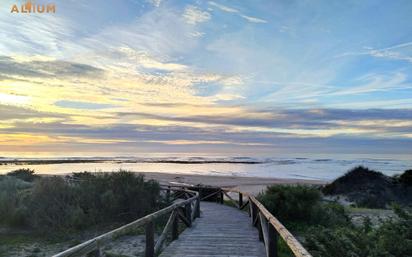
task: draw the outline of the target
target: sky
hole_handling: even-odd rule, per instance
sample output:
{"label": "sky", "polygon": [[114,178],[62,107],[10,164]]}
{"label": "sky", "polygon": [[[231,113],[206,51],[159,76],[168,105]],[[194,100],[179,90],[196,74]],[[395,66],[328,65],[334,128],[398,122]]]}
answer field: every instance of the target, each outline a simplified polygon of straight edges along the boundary
{"label": "sky", "polygon": [[23,1],[2,0],[0,7],[0,156],[19,155],[60,155],[75,156],[98,155],[134,155],[156,153],[174,153],[236,155],[262,154],[271,156],[283,153],[298,154],[412,154],[412,1],[304,0],[235,0],[196,1],[174,0],[76,0],[34,1],[38,4],[55,3],[56,13],[10,13],[13,4],[21,5]]}

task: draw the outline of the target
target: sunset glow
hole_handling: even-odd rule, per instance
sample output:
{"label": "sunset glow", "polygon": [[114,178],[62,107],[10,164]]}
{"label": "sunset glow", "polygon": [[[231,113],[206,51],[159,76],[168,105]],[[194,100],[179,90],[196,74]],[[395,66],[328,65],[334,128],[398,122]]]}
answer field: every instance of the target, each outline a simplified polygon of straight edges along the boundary
{"label": "sunset glow", "polygon": [[18,152],[42,155],[46,152],[60,154],[97,153],[119,155],[124,153],[178,152],[225,154],[239,154],[247,152],[278,153],[332,153],[366,153],[412,154],[412,1],[387,2],[383,5],[378,1],[164,1],[157,0],[55,1],[56,13],[10,13],[10,8],[17,2],[6,0],[1,3],[0,18],[0,156]]}

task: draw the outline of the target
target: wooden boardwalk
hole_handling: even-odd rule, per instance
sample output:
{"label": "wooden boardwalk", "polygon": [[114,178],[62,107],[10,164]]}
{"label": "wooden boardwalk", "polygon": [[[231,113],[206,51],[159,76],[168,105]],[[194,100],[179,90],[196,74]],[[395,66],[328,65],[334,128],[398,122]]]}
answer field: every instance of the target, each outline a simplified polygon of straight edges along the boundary
{"label": "wooden boardwalk", "polygon": [[169,246],[165,248],[160,257],[233,257],[238,256],[261,257],[266,256],[264,244],[259,239],[258,231],[251,225],[250,218],[247,213],[232,207],[211,202],[201,202],[201,216],[193,222],[192,227],[188,228],[179,236],[178,240],[173,241]]}
{"label": "wooden boardwalk", "polygon": [[[153,257],[157,256],[166,257],[265,257],[278,257],[278,243],[279,237],[284,241],[295,257],[312,257],[294,236],[252,195],[243,192],[220,188],[169,186],[165,189],[167,198],[173,197],[172,204],[162,209],[147,215],[120,227],[86,241],[54,255],[54,257],[104,256],[103,247],[108,243],[124,235],[135,232],[143,227],[145,231],[145,257]],[[161,234],[155,239],[155,228],[159,218],[169,216]],[[224,205],[225,196],[236,208]],[[237,202],[227,192],[237,193],[239,198]],[[187,228],[179,235],[179,226],[183,223]],[[165,247],[169,233],[173,242]],[[249,205],[249,215],[243,209]],[[247,196],[247,201],[243,202],[243,196]],[[213,202],[200,201],[205,199]]]}

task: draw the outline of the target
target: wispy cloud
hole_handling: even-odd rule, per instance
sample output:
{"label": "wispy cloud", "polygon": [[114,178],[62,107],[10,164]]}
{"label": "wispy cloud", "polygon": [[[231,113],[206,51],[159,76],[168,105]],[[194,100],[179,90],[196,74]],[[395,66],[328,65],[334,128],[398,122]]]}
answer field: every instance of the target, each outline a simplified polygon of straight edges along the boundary
{"label": "wispy cloud", "polygon": [[[412,78],[410,74],[412,50],[410,30],[410,15],[407,0],[400,0],[403,5],[387,2],[382,7],[386,12],[363,12],[375,8],[375,3],[365,2],[359,4],[294,1],[280,1],[260,3],[253,1],[226,2],[217,0],[208,2],[168,0],[122,1],[109,0],[99,3],[102,8],[95,9],[97,0],[76,3],[62,2],[57,15],[11,15],[6,12],[0,14],[0,33],[3,39],[0,43],[0,134],[2,141],[0,151],[24,150],[77,152],[98,149],[102,151],[195,151],[216,152],[220,149],[235,152],[268,149],[271,154],[277,149],[329,151],[330,147],[335,151],[360,151],[359,144],[366,151],[410,152],[412,148],[411,134]],[[94,9],[92,18],[87,13]]]}
{"label": "wispy cloud", "polygon": [[200,10],[198,7],[191,5],[190,5],[186,7],[184,12],[183,15],[184,18],[188,24],[195,25],[199,23],[202,23],[207,21],[210,20],[211,16],[208,12]]}
{"label": "wispy cloud", "polygon": [[412,42],[407,42],[405,43],[398,44],[391,46],[387,47],[378,49],[376,49],[369,47],[365,48],[367,49],[366,51],[352,52],[348,52],[334,56],[337,58],[339,58],[347,56],[351,56],[368,55],[373,57],[391,59],[404,61],[411,62],[412,64]]}
{"label": "wispy cloud", "polygon": [[248,22],[257,23],[267,23],[267,21],[263,19],[246,15],[241,12],[240,10],[230,7],[211,1],[209,1],[208,4],[219,9],[222,11],[230,13],[236,14],[240,17],[248,21]]}

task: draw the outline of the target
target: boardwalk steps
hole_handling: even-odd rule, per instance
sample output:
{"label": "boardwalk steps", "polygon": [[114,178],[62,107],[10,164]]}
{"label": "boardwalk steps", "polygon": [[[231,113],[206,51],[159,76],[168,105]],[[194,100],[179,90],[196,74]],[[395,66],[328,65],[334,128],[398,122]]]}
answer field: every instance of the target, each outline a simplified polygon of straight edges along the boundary
{"label": "boardwalk steps", "polygon": [[194,222],[192,227],[187,229],[180,235],[178,240],[172,242],[162,253],[159,257],[187,257],[196,256],[200,257],[223,256],[235,256],[266,257],[264,245],[259,239],[258,231],[251,225],[250,220],[246,212],[240,211],[232,207],[209,202],[201,202],[201,217]]}

